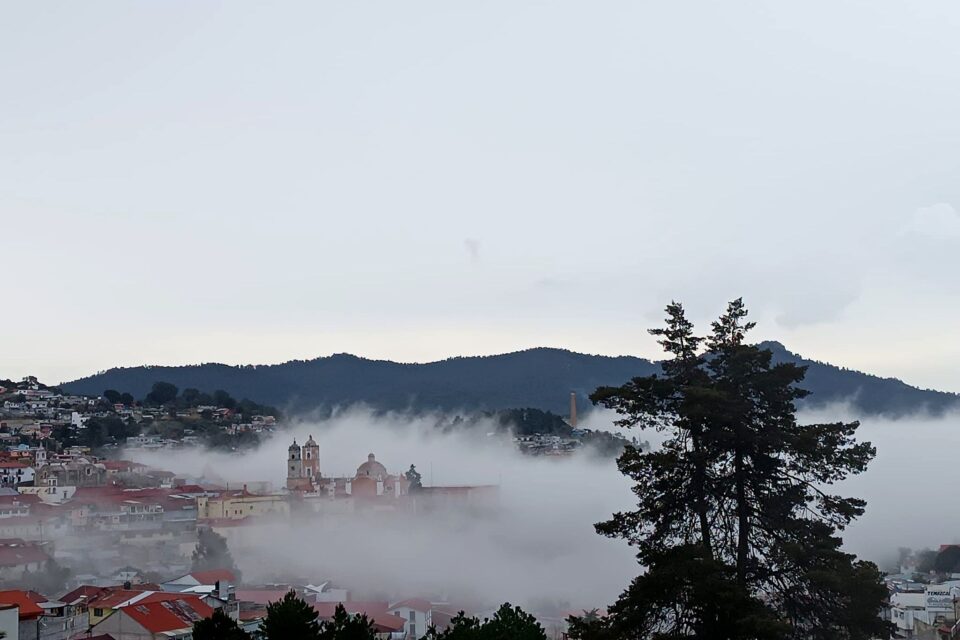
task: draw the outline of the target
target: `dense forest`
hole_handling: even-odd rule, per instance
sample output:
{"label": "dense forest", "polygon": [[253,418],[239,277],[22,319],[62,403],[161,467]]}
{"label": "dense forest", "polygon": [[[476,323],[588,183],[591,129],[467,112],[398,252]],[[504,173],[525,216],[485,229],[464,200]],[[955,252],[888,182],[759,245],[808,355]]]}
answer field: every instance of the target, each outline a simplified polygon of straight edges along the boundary
{"label": "dense forest", "polygon": [[[658,373],[661,365],[641,358],[586,355],[559,349],[540,348],[494,356],[453,358],[432,363],[408,364],[366,359],[346,354],[266,366],[209,364],[186,366],[116,368],[62,385],[68,391],[98,395],[109,388],[143,397],[156,381],[166,381],[183,388],[194,388],[210,394],[221,388],[236,397],[244,397],[295,413],[363,403],[380,410],[492,411],[516,407],[530,407],[567,415],[570,391],[576,392],[582,412],[590,406],[586,396],[599,386],[619,384],[634,376]],[[764,342],[760,346],[773,352],[775,362],[794,362],[808,367],[804,386],[812,393],[800,405],[810,407],[837,401],[850,401],[858,415],[902,415],[922,410],[935,414],[960,406],[960,395],[914,388],[898,380],[879,377],[803,359],[776,342]]]}

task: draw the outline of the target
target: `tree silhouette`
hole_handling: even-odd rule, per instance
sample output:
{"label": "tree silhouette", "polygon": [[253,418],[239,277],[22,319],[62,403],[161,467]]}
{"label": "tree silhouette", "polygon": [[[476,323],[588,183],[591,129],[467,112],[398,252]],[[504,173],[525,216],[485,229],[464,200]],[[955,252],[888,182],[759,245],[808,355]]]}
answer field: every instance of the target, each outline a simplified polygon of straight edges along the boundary
{"label": "tree silhouette", "polygon": [[250,640],[250,635],[241,629],[235,620],[231,618],[221,609],[216,609],[211,617],[196,621],[193,627],[193,640]]}
{"label": "tree silhouette", "polygon": [[349,615],[343,605],[338,603],[332,619],[321,622],[319,636],[320,640],[376,640],[376,633],[372,623],[365,614],[357,615]]}
{"label": "tree silhouette", "polygon": [[267,614],[261,624],[260,635],[264,640],[319,640],[324,637],[320,635],[321,627],[317,619],[319,614],[291,589],[282,599],[267,605]]}
{"label": "tree silhouette", "polygon": [[482,623],[475,617],[468,617],[462,611],[451,621],[451,625],[441,633],[432,627],[425,636],[430,640],[546,640],[546,634],[543,628],[532,615],[525,612],[519,607],[513,606],[509,603],[504,603],[495,613],[492,619],[485,619]]}
{"label": "tree silhouette", "polygon": [[635,378],[620,387],[600,387],[590,399],[620,413],[620,426],[658,429],[668,435],[659,450],[647,452],[629,446],[618,460],[619,470],[634,481],[637,507],[596,526],[601,535],[624,538],[638,550],[637,558],[646,568],[601,621],[573,624],[573,638],[690,638],[724,640],[739,638],[786,638],[859,640],[883,636],[888,628],[878,615],[885,592],[877,567],[842,551],[838,532],[864,511],[865,502],[828,493],[829,485],[864,470],[876,451],[870,445],[853,439],[858,423],[798,425],[794,403],[808,394],[797,387],[806,369],[793,363],[772,363],[772,352],[744,342],[753,325],[741,300],[731,302],[708,337],[697,336],[680,303],[668,305],[666,327],[652,331],[669,357],[662,365],[663,374]]}
{"label": "tree silhouette", "polygon": [[225,538],[207,527],[198,528],[198,541],[192,556],[191,572],[224,569],[231,571],[239,582],[241,575],[232,557]]}

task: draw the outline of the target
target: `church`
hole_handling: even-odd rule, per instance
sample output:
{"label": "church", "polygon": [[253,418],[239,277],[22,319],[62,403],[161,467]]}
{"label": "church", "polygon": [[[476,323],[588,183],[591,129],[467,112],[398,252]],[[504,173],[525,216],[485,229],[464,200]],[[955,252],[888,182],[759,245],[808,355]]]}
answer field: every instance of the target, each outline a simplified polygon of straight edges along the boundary
{"label": "church", "polygon": [[288,448],[286,489],[292,493],[325,495],[331,497],[345,496],[371,498],[383,497],[398,498],[408,494],[410,483],[404,474],[390,474],[382,463],[378,461],[373,453],[369,454],[366,461],[359,465],[354,476],[336,478],[323,476],[320,469],[319,446],[311,435],[302,446],[295,441]]}

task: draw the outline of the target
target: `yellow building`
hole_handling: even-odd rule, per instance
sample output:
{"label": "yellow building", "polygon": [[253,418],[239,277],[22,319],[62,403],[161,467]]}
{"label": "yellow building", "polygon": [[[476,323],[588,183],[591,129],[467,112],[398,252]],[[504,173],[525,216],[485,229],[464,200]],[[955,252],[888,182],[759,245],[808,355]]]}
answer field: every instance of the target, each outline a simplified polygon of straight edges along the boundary
{"label": "yellow building", "polygon": [[224,494],[218,497],[211,497],[201,496],[197,497],[197,514],[198,520],[240,520],[251,517],[258,517],[271,515],[278,516],[290,516],[290,506],[285,495],[255,495],[244,492],[238,492],[234,494]]}

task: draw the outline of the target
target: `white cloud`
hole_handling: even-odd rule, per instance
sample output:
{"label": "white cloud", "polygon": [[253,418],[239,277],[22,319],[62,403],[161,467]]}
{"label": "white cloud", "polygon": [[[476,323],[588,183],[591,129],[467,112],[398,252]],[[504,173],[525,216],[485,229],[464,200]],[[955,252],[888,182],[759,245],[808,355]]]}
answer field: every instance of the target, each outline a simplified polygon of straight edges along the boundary
{"label": "white cloud", "polygon": [[949,203],[938,203],[931,206],[920,208],[913,213],[903,231],[904,235],[912,235],[947,240],[960,239],[960,213]]}

